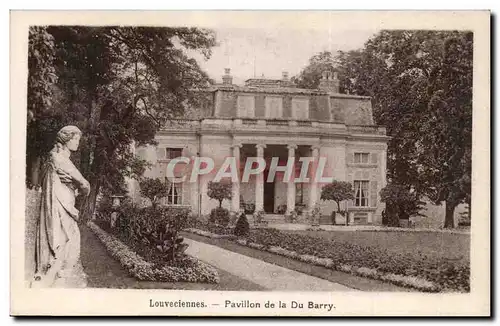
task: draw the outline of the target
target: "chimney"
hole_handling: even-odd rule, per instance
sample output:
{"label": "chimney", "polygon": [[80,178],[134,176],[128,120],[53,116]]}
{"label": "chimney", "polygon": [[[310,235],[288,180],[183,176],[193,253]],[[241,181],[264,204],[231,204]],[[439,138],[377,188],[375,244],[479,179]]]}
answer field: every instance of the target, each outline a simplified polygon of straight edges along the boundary
{"label": "chimney", "polygon": [[332,72],[330,71],[324,71],[322,74],[322,78],[320,81],[319,86],[318,88],[323,91],[331,93],[339,93],[339,84],[338,73],[335,71],[333,74],[333,78],[332,76]]}
{"label": "chimney", "polygon": [[283,71],[282,74],[282,80],[287,81],[288,81],[288,76],[289,76],[287,71]]}
{"label": "chimney", "polygon": [[232,83],[232,76],[230,74],[230,68],[225,68],[225,73],[222,77],[223,84],[231,85]]}

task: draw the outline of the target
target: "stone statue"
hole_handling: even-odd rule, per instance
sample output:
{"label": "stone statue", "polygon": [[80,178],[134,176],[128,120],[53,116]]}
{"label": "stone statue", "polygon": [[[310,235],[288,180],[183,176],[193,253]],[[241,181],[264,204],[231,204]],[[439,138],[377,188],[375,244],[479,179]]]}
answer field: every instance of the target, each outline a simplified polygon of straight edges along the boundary
{"label": "stone statue", "polygon": [[42,170],[42,180],[40,213],[37,223],[35,247],[35,266],[34,279],[31,283],[31,287],[86,287],[86,276],[80,261],[80,232],[78,224],[79,212],[75,207],[75,199],[78,190],[85,196],[89,195],[90,187],[89,182],[85,179],[70,160],[70,152],[78,150],[81,132],[76,126],[65,126],[58,132],[55,144]]}

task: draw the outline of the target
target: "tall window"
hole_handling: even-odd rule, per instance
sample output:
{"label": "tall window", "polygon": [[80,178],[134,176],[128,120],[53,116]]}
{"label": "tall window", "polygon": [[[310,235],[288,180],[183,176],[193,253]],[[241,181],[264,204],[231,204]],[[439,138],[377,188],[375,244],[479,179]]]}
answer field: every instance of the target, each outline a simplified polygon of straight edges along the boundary
{"label": "tall window", "polygon": [[167,148],[166,151],[166,159],[172,159],[183,156],[182,155],[182,148]]}
{"label": "tall window", "polygon": [[237,115],[238,117],[242,117],[253,118],[255,115],[255,97],[252,95],[239,95],[237,99]]}
{"label": "tall window", "polygon": [[358,207],[367,207],[368,205],[368,191],[369,181],[361,180],[355,180],[354,182],[355,198],[355,206]]}
{"label": "tall window", "polygon": [[354,163],[361,164],[368,164],[369,162],[369,153],[354,153]]}
{"label": "tall window", "polygon": [[170,182],[167,178],[165,178],[165,182],[167,183],[168,190],[166,198],[166,204],[171,205],[178,205],[182,204],[182,183],[174,183]]}
{"label": "tall window", "polygon": [[282,118],[283,116],[282,97],[274,96],[266,96],[265,100],[266,114],[266,118]]}
{"label": "tall window", "polygon": [[303,190],[304,184],[302,183],[296,183],[296,191],[295,193],[296,197],[295,202],[297,204],[303,204],[303,200],[304,194]]}
{"label": "tall window", "polygon": [[309,99],[307,98],[292,98],[292,116],[293,118],[301,120],[305,120],[309,118]]}

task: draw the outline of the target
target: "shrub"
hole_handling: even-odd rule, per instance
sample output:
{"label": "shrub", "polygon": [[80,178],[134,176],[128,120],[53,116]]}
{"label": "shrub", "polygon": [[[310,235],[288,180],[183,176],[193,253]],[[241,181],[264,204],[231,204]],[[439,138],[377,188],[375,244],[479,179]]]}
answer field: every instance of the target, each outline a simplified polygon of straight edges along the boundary
{"label": "shrub", "polygon": [[187,228],[197,228],[198,225],[203,222],[198,218],[200,217],[193,213],[189,213],[188,216],[185,226]]}
{"label": "shrub", "polygon": [[101,198],[97,204],[96,211],[97,218],[103,220],[109,220],[111,214],[114,210],[113,206],[112,205],[112,201],[110,197],[108,196],[104,196],[106,197]]}
{"label": "shrub", "polygon": [[213,209],[212,208],[209,219],[209,223],[220,225],[226,227],[229,223],[230,219],[230,215],[228,210],[224,208],[220,207],[218,207]]}
{"label": "shrub", "polygon": [[311,225],[319,225],[319,223],[321,215],[320,207],[317,205],[315,205],[315,206],[311,212],[310,211],[309,220],[311,221],[309,221]]}
{"label": "shrub", "polygon": [[278,206],[277,209],[277,214],[285,214],[287,211],[287,206],[286,204],[282,204]]}
{"label": "shrub", "polygon": [[295,207],[294,211],[300,216],[301,214],[302,216],[305,206],[306,205],[301,204],[297,204]]}
{"label": "shrub", "polygon": [[424,202],[421,201],[419,195],[407,186],[393,183],[390,183],[380,191],[380,195],[381,201],[386,203],[386,209],[383,215],[382,221],[384,225],[391,226],[399,226],[399,219],[409,219],[410,216],[415,215],[423,216],[419,212],[423,207]]}
{"label": "shrub", "polygon": [[189,211],[187,208],[174,207],[157,207],[159,208],[148,207],[140,209],[132,207],[129,207],[127,211],[123,210],[118,228],[112,232],[149,261],[161,264],[169,261],[173,262],[182,257],[187,245],[183,243],[183,238],[178,235],[178,232],[185,228],[188,221]]}
{"label": "shrub", "polygon": [[169,264],[154,264],[144,259],[117,238],[101,229],[101,228],[90,221],[89,226],[106,248],[112,257],[118,260],[121,264],[131,275],[140,280],[163,282],[198,282],[219,283],[220,279],[217,270],[213,267],[194,258],[186,255],[177,261],[175,265]]}
{"label": "shrub", "polygon": [[255,211],[255,204],[253,203],[246,203],[244,207],[245,213],[246,214],[253,214]]}
{"label": "shrub", "polygon": [[262,210],[259,211],[254,213],[253,218],[254,216],[254,223],[256,224],[260,224],[264,222],[264,218],[265,212]]}
{"label": "shrub", "polygon": [[234,234],[238,236],[244,236],[248,235],[250,228],[246,215],[247,214],[241,213],[236,224],[235,231],[234,229]]}

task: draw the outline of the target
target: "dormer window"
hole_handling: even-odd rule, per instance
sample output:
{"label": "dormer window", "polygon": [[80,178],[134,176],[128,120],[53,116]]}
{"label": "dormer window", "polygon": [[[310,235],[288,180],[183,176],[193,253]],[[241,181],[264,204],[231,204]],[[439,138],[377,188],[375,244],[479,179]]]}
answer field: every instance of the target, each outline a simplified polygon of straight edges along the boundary
{"label": "dormer window", "polygon": [[266,118],[281,118],[283,117],[283,113],[282,98],[281,96],[266,96],[265,101],[266,114]]}

